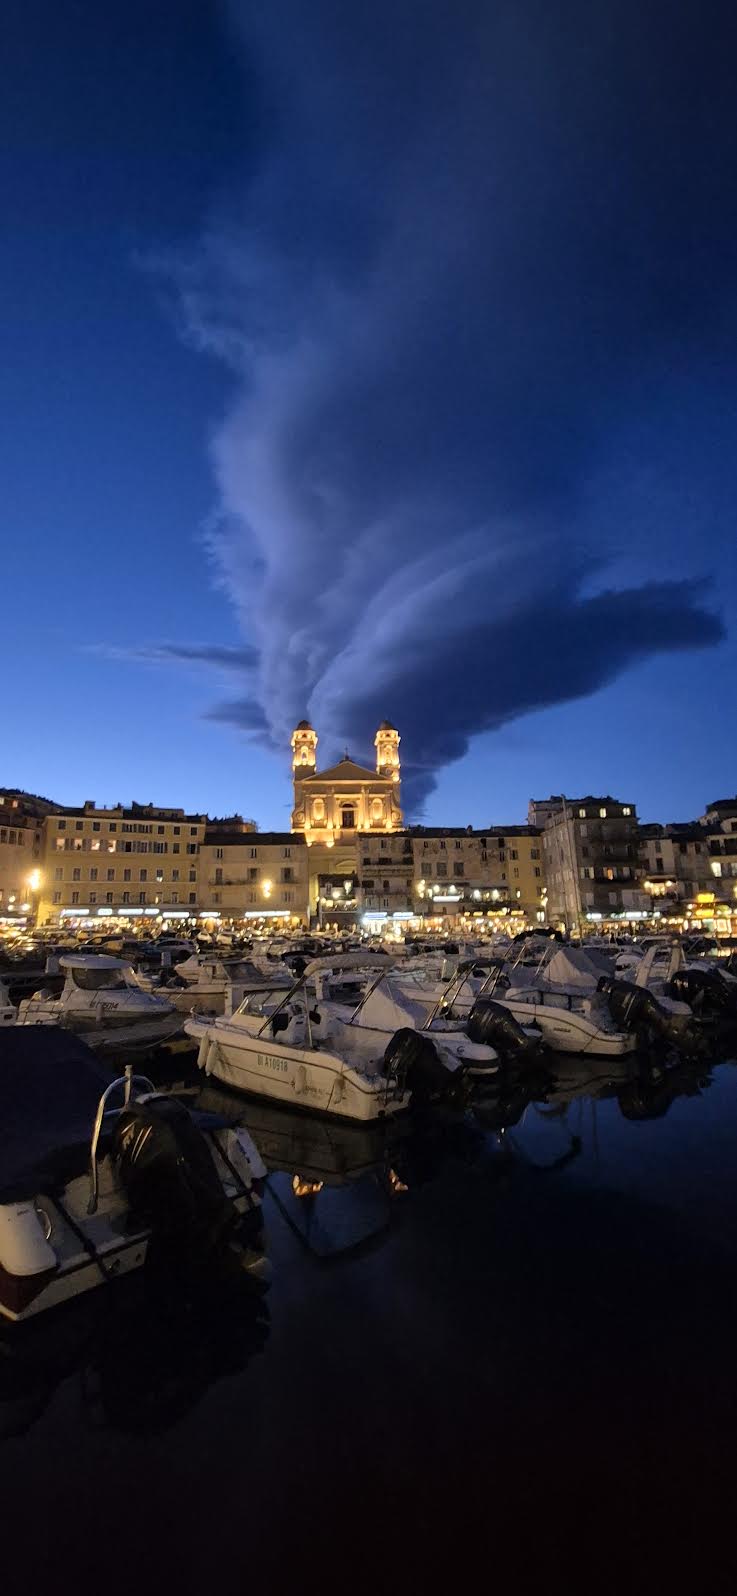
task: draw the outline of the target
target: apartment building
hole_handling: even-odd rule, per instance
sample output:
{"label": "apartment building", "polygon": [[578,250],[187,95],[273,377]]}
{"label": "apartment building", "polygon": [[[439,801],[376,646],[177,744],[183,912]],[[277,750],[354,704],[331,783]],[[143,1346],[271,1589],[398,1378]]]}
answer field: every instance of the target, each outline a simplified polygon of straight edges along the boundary
{"label": "apartment building", "polygon": [[635,805],[608,796],[590,796],[571,799],[560,796],[530,802],[528,813],[532,825],[542,823],[542,841],[549,919],[575,929],[591,921],[646,913],[651,901],[640,885],[639,830]]}
{"label": "apartment building", "polygon": [[38,919],[87,917],[91,920],[113,916],[127,918],[159,915],[166,912],[198,911],[199,852],[205,836],[206,816],[186,814],[182,809],[165,809],[136,804],[103,808],[88,800],[81,808],[56,809],[46,817]]}
{"label": "apartment building", "polygon": [[206,829],[199,856],[199,906],[202,913],[253,920],[306,922],[309,914],[309,887],[308,852],[303,835],[289,832],[230,831],[219,825]]}
{"label": "apartment building", "polygon": [[35,910],[40,886],[45,816],[53,806],[50,801],[17,790],[1,788],[0,793],[0,919],[10,921]]}
{"label": "apartment building", "polygon": [[457,914],[493,908],[523,914],[532,921],[546,917],[546,888],[541,834],[539,828],[530,824],[480,829],[412,827],[408,835],[412,845],[414,868],[414,904],[419,913]]}

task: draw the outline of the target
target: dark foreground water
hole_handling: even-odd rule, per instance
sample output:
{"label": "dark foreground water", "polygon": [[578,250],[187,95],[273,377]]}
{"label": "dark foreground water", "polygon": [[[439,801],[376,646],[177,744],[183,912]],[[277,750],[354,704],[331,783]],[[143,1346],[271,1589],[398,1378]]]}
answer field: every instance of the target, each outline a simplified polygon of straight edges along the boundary
{"label": "dark foreground water", "polygon": [[[274,1283],[263,1300],[240,1288],[202,1304],[153,1279],[106,1289],[23,1338],[4,1339],[0,1359],[0,1500],[4,1589],[264,1591],[458,1589],[473,1584],[547,1590],[734,1590],[737,1577],[737,1274],[737,1066],[627,1074],[615,1083],[580,1061],[562,1065],[538,1104],[515,1082],[476,1112],[438,1114],[383,1137],[243,1103],[243,1116],[273,1169],[265,1200]],[[317,1184],[323,1189],[298,1197],[294,1179]]]}

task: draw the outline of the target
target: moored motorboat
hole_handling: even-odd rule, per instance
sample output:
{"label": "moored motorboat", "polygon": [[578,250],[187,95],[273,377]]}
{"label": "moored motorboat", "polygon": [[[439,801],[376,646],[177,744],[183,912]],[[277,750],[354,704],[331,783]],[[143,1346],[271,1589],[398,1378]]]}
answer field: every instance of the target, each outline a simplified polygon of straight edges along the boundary
{"label": "moored motorboat", "polygon": [[548,943],[542,959],[536,967],[527,965],[507,966],[491,978],[487,992],[523,1025],[534,1020],[546,1045],[556,1052],[614,1057],[634,1051],[639,1044],[636,1029],[617,1024],[612,1015],[606,994],[599,990],[602,977],[600,968],[581,950]]}
{"label": "moored motorboat", "polygon": [[247,1132],[214,1117],[191,1115],[180,1099],[154,1090],[149,1082],[131,1073],[112,1081],[80,1038],[56,1028],[30,1029],[16,1027],[4,1034],[0,1082],[0,1316],[15,1322],[33,1317],[144,1265],[152,1241],[194,1263],[219,1261],[262,1275],[265,1268],[260,1188],[266,1170]]}
{"label": "moored motorboat", "polygon": [[[164,970],[158,977],[139,975],[137,979],[142,988],[162,998],[182,1013],[196,1011],[211,1014],[231,1013],[240,1005],[248,992],[264,990],[264,975],[251,960],[242,958],[223,957],[215,953],[197,953],[174,966],[173,972]],[[271,987],[285,990],[293,984],[292,974],[286,968],[268,979]]]}
{"label": "moored motorboat", "polygon": [[84,1036],[94,1047],[114,1037],[117,1042],[132,1040],[140,1043],[160,1041],[174,1034],[181,1022],[173,1005],[165,999],[143,989],[128,962],[112,956],[85,954],[65,954],[58,961],[65,980],[60,993],[43,988],[20,1002],[14,1023],[20,1026],[59,1026]]}
{"label": "moored motorboat", "polygon": [[268,992],[250,995],[233,1015],[211,1018],[192,1016],[185,1022],[185,1032],[200,1041],[199,1066],[226,1084],[280,1102],[346,1118],[366,1121],[388,1117],[408,1107],[413,1096],[433,1094],[448,1088],[475,1056],[477,1064],[496,1065],[496,1056],[488,1047],[478,1048],[464,1036],[465,1057],[409,1024],[375,1027],[352,1025],[337,1004],[312,999],[310,987],[324,974],[349,969],[364,969],[371,961],[364,953],[313,960],[286,994]]}

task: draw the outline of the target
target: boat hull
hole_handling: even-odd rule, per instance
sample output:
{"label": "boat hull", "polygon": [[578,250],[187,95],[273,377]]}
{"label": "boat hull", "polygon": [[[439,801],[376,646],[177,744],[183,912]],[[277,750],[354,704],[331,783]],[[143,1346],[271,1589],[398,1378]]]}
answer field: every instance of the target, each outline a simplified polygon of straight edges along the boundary
{"label": "boat hull", "polygon": [[539,1028],[544,1043],[553,1051],[571,1054],[587,1054],[599,1057],[618,1057],[634,1052],[637,1046],[637,1039],[634,1033],[613,1031],[607,1032],[597,1027],[583,1015],[544,1005],[498,999],[502,1004],[522,1025],[529,1024],[534,1020]]}
{"label": "boat hull", "polygon": [[388,1091],[381,1078],[374,1082],[343,1065],[343,1061],[328,1053],[278,1045],[275,1041],[235,1034],[224,1027],[211,1027],[188,1021],[185,1030],[201,1040],[198,1062],[205,1073],[238,1090],[285,1105],[364,1123],[388,1118],[409,1106],[409,1093]]}

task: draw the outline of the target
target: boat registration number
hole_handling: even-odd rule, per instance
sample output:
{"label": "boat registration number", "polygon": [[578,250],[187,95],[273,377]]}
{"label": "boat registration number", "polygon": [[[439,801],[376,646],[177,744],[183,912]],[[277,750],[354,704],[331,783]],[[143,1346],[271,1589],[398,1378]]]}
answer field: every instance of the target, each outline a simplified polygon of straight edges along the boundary
{"label": "boat registration number", "polygon": [[272,1070],[281,1073],[287,1073],[289,1068],[289,1061],[272,1055],[267,1055],[260,1053],[258,1055],[258,1067]]}

